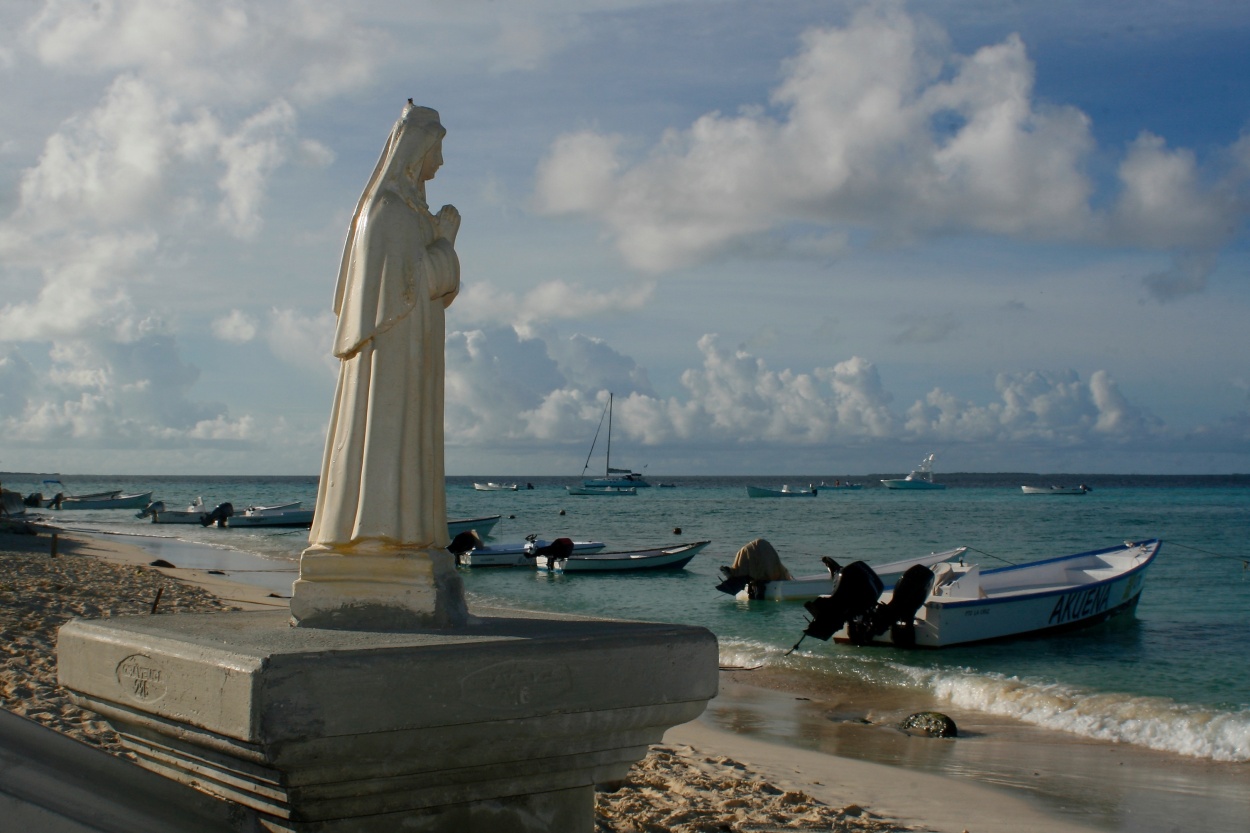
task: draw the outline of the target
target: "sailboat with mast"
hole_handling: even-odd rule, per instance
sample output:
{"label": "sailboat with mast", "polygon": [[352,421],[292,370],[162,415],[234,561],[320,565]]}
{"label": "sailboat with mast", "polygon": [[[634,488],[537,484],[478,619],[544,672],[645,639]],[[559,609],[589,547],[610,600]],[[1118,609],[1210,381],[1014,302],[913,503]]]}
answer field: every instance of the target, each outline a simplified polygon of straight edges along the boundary
{"label": "sailboat with mast", "polygon": [[[611,463],[612,412],[614,396],[610,391],[608,402],[602,415],[583,469],[581,486],[566,486],[570,495],[634,495],[639,486],[650,487],[641,474],[628,469],[612,468]],[[590,477],[586,476],[599,434],[602,429],[605,417],[608,425],[604,477]]]}

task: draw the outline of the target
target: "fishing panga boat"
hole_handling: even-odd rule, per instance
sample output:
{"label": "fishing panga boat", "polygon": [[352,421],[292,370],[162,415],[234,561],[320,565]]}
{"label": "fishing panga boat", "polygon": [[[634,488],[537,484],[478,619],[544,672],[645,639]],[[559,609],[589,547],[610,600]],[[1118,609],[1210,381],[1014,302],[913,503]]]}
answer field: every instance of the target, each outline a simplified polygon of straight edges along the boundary
{"label": "fishing panga boat", "polygon": [[134,509],[143,507],[152,501],[153,492],[125,493],[121,489],[80,495],[69,493],[59,481],[45,481],[45,485],[60,488],[53,497],[42,500],[42,507],[58,510]]}
{"label": "fishing panga boat", "polygon": [[702,550],[708,545],[710,541],[701,541],[657,548],[615,552],[605,552],[581,554],[568,552],[567,547],[557,548],[560,538],[544,551],[540,549],[535,556],[535,565],[539,571],[560,572],[610,572],[652,570],[681,570]]}
{"label": "fishing panga boat", "polygon": [[150,518],[152,523],[163,524],[201,524],[203,519],[210,511],[204,503],[201,497],[197,497],[185,510],[168,509],[164,501],[156,501],[148,503],[135,517],[140,519]]}
{"label": "fishing panga boat", "polygon": [[778,489],[748,485],[746,488],[748,497],[757,498],[792,497],[815,497],[818,491],[816,487],[800,488],[793,488],[788,485],[784,485]]}
{"label": "fishing panga boat", "polygon": [[502,516],[497,514],[478,518],[449,520],[448,525],[449,538],[453,539],[462,532],[475,531],[482,536],[488,536]]}
{"label": "fishing panga boat", "polygon": [[486,483],[474,482],[474,489],[478,491],[517,491],[519,486],[515,483],[484,482]]}
{"label": "fishing panga boat", "polygon": [[227,526],[234,528],[269,527],[298,528],[307,528],[312,526],[314,510],[302,508],[300,501],[274,506],[249,506],[241,513],[230,516],[227,521]]}
{"label": "fishing panga boat", "polygon": [[[475,536],[469,539],[472,545],[470,549],[457,552],[459,540],[454,540],[449,548],[456,557],[456,565],[466,567],[495,567],[534,566],[535,553],[540,549],[546,549],[552,545],[552,541],[537,538],[533,533],[522,542],[487,545]],[[572,553],[587,553],[601,551],[607,546],[603,541],[571,541]]]}
{"label": "fishing panga boat", "polygon": [[933,569],[922,565],[910,568],[891,590],[883,594],[882,580],[863,562],[854,562],[841,569],[833,593],[804,604],[813,617],[803,635],[855,644],[938,648],[1026,636],[1043,636],[1088,627],[1134,611],[1143,590],[1146,573],[1158,554],[1162,541],[1151,539],[1092,551],[983,571],[977,564],[942,562]]}

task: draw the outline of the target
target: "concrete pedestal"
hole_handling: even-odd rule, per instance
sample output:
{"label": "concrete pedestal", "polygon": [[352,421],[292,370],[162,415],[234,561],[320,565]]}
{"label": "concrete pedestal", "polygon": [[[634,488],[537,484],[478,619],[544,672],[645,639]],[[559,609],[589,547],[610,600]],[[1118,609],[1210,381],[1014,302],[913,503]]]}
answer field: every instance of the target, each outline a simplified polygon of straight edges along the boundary
{"label": "concrete pedestal", "polygon": [[703,628],[484,611],[460,629],[399,633],[292,628],[286,611],[143,617],[69,622],[59,632],[59,677],[76,702],[105,716],[145,767],[260,812],[267,830],[327,833],[592,831],[594,784],[620,779],[668,727],[694,719],[717,690],[716,638]]}

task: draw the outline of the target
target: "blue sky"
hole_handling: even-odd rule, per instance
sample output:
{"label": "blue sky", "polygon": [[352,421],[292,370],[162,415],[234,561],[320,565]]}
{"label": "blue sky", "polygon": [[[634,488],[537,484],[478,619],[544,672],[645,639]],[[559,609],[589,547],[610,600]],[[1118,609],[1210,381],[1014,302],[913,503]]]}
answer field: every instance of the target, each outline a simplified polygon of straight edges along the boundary
{"label": "blue sky", "polygon": [[317,472],[334,383],[332,295],[347,219],[405,98],[439,109],[449,134],[429,199],[461,209],[462,294],[448,311],[447,462],[450,474],[577,475],[609,391],[616,395],[614,459],[658,474],[903,472],[931,450],[945,471],[1250,472],[1250,344],[1246,208],[1250,194],[1250,8],[1235,2],[1036,3],[964,2],[474,2],[240,2],[26,0],[0,10],[0,471],[297,474]]}

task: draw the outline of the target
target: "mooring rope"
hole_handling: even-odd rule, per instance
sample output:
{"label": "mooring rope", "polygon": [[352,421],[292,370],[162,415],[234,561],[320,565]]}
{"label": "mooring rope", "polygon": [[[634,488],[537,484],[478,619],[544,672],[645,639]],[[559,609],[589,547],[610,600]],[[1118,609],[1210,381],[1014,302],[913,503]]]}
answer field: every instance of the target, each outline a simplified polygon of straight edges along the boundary
{"label": "mooring rope", "polygon": [[1242,557],[1220,553],[1184,544],[1169,539],[1165,542],[1170,546],[1174,546],[1220,558],[1239,561],[1242,563],[1243,570],[1250,569],[1250,560]]}

